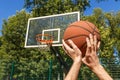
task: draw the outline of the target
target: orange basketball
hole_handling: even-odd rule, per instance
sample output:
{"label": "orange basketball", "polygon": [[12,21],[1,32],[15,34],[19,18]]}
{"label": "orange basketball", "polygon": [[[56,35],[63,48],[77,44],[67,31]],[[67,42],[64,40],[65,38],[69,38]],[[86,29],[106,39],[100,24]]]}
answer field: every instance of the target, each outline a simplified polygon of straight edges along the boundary
{"label": "orange basketball", "polygon": [[86,43],[86,37],[89,37],[89,34],[92,34],[97,36],[97,40],[100,41],[100,34],[98,29],[93,23],[86,21],[76,21],[78,22],[74,22],[69,25],[66,29],[64,33],[64,34],[63,38],[68,45],[69,45],[67,41],[67,40],[71,39],[77,46],[81,51],[82,52],[82,56],[84,56],[86,51],[87,44]]}

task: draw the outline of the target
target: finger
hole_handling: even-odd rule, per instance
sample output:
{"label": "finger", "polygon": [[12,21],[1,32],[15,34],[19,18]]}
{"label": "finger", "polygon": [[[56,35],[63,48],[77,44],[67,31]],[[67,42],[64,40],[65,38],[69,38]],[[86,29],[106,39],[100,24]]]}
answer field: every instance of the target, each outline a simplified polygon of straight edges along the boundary
{"label": "finger", "polygon": [[67,52],[67,51],[64,46],[64,44],[62,47],[65,52],[66,54]]}
{"label": "finger", "polygon": [[100,40],[97,45],[97,51],[100,47],[100,43],[101,45]]}
{"label": "finger", "polygon": [[70,54],[75,51],[63,40],[62,42],[63,42],[64,49]]}
{"label": "finger", "polygon": [[63,48],[67,54],[68,55],[71,57],[72,54],[70,53],[73,52],[75,51],[71,48],[69,48],[71,47],[67,45],[64,40],[62,40],[63,44]]}
{"label": "finger", "polygon": [[91,51],[91,46],[89,38],[86,38],[87,45],[86,54],[84,55],[89,55],[89,54]]}
{"label": "finger", "polygon": [[77,47],[72,40],[68,40],[69,43],[73,49],[76,49]]}
{"label": "finger", "polygon": [[64,46],[62,46],[63,49],[67,55],[71,57],[71,56],[67,50],[66,50]]}
{"label": "finger", "polygon": [[63,45],[66,51],[67,50],[71,50],[70,46],[67,45],[63,39],[62,41]]}
{"label": "finger", "polygon": [[96,51],[97,43],[97,39],[95,34],[94,36],[94,46],[93,47],[94,51]]}
{"label": "finger", "polygon": [[83,54],[82,53],[78,47],[76,46],[72,40],[68,40],[69,43],[75,52],[76,53],[79,55],[79,54]]}
{"label": "finger", "polygon": [[89,63],[87,62],[85,56],[83,59],[82,57],[82,61],[85,65],[89,66]]}
{"label": "finger", "polygon": [[91,45],[94,45],[93,39],[93,35],[91,33],[89,36]]}

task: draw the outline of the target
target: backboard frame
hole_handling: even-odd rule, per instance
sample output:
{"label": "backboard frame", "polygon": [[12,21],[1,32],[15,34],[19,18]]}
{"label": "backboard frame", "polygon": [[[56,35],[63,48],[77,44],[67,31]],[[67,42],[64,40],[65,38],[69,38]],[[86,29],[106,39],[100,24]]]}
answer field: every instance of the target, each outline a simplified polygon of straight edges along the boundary
{"label": "backboard frame", "polygon": [[[27,39],[28,39],[29,29],[30,27],[29,26],[30,26],[30,22],[31,20],[42,19],[42,18],[59,17],[59,16],[64,16],[64,15],[72,15],[72,14],[77,14],[77,20],[76,21],[79,21],[80,20],[80,12],[79,11],[76,11],[77,12],[63,13],[63,14],[56,14],[56,15],[42,16],[42,17],[35,17],[35,18],[30,18],[28,19],[27,31],[26,30],[25,45],[24,46],[25,48],[36,48],[36,47],[40,47],[40,45],[27,45]],[[53,29],[48,29],[48,30],[46,29],[42,31],[42,34],[44,34],[45,31],[48,31],[51,30],[52,31],[52,30],[57,30],[53,28]],[[58,43],[58,44],[54,44],[52,46],[62,46],[62,44],[61,43]],[[58,39],[60,39],[60,36],[58,36]],[[60,32],[61,29],[57,31]],[[57,43],[57,42],[53,41],[54,43]],[[60,35],[60,33],[58,33]],[[67,26],[66,26],[67,27]],[[59,40],[58,40],[59,41]],[[36,42],[37,43],[37,42]],[[46,46],[46,45],[45,45]],[[43,46],[42,47],[43,47]]]}

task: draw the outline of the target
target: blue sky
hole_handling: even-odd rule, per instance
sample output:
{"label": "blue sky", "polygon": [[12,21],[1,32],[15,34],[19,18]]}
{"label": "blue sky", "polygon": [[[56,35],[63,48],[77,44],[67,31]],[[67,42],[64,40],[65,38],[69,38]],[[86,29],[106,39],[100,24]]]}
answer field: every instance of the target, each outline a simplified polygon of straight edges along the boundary
{"label": "blue sky", "polygon": [[87,8],[86,12],[85,10],[85,15],[89,15],[92,14],[92,13],[95,7],[96,8],[100,8],[104,11],[102,12],[115,12],[120,11],[120,0],[117,1],[117,2],[114,0],[109,0],[98,3],[97,4],[96,0],[91,0],[91,7],[89,8]]}
{"label": "blue sky", "polygon": [[[4,19],[8,19],[10,16],[15,15],[16,11],[20,11],[22,8],[23,10],[24,0],[1,0],[0,3],[0,30],[2,30],[2,20]],[[104,2],[96,3],[96,0],[91,0],[91,7],[89,8],[87,8],[86,12],[85,10],[85,15],[89,15],[92,14],[94,8],[100,8],[105,12],[112,12],[110,11],[114,12],[113,11],[115,12],[120,10],[120,1],[116,2],[113,0],[109,0]],[[0,34],[1,36],[1,31]]]}
{"label": "blue sky", "polygon": [[[24,0],[0,0],[0,32],[2,28],[2,25],[3,19],[8,19],[10,16],[15,15],[16,11],[20,11],[22,8],[23,10]],[[1,32],[0,33],[1,36]]]}

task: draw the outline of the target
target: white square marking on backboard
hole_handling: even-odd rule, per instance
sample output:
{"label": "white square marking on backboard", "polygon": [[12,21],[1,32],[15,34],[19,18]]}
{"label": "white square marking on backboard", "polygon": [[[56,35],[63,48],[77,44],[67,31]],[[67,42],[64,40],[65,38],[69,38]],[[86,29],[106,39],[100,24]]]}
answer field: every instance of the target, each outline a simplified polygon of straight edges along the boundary
{"label": "white square marking on backboard", "polygon": [[[57,40],[54,41],[54,38],[52,43],[59,43],[60,41],[60,28],[55,28],[57,29],[51,29],[43,30],[42,32],[43,36],[45,33],[46,32],[50,32],[57,31],[58,35]],[[44,35],[43,37],[42,35],[42,41],[44,39]],[[52,36],[52,35],[51,34],[51,36]]]}

